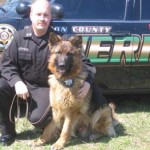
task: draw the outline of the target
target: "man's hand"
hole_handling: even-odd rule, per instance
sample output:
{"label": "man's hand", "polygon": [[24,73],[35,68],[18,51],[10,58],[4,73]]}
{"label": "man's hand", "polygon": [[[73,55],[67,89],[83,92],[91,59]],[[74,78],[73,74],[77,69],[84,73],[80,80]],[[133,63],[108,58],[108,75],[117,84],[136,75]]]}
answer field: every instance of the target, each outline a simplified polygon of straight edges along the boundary
{"label": "man's hand", "polygon": [[29,93],[27,87],[22,81],[18,81],[15,85],[15,89],[17,96],[25,100],[29,97]]}
{"label": "man's hand", "polygon": [[80,90],[78,92],[77,98],[79,98],[84,99],[86,96],[90,88],[90,84],[86,81],[84,81],[82,86]]}

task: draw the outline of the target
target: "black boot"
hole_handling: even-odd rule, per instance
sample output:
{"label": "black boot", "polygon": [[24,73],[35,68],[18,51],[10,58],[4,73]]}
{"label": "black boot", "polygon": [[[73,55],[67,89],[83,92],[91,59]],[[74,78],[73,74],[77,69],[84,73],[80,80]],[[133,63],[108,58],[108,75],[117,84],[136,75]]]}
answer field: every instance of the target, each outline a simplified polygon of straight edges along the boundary
{"label": "black boot", "polygon": [[12,134],[4,134],[6,135],[1,135],[0,140],[0,145],[7,146],[8,146],[14,143],[16,138],[16,134],[10,135]]}

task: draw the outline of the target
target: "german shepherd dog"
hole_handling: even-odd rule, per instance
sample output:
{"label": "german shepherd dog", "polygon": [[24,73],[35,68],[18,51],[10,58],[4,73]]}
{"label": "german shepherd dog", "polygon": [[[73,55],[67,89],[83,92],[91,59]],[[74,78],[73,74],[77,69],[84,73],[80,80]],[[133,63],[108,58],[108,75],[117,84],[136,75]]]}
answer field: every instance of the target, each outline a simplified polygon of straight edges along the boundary
{"label": "german shepherd dog", "polygon": [[93,112],[91,108],[92,103],[91,102],[92,88],[88,93],[85,99],[77,99],[77,93],[81,87],[84,81],[87,77],[87,73],[83,70],[82,55],[82,37],[78,35],[71,36],[67,40],[63,40],[61,36],[51,33],[50,36],[49,46],[51,51],[51,54],[49,60],[49,65],[48,67],[53,74],[49,76],[50,94],[50,101],[52,109],[52,120],[44,130],[42,135],[40,137],[36,142],[36,145],[44,144],[53,138],[57,131],[59,131],[59,137],[57,141],[51,146],[51,150],[58,150],[63,149],[66,143],[67,143],[71,136],[77,133],[83,137],[87,137],[91,140],[95,140],[102,135],[107,135],[111,137],[116,135],[114,128],[113,119],[113,112],[111,106],[100,107]]}

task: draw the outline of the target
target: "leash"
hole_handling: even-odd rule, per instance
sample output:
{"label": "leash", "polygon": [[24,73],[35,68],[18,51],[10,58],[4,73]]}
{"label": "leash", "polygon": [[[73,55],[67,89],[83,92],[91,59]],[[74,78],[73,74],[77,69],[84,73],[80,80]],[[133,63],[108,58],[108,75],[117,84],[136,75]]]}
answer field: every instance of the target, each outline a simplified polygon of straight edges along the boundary
{"label": "leash", "polygon": [[[16,94],[13,98],[9,111],[9,118],[11,122],[15,124],[16,123],[17,123],[20,117],[20,102],[18,101],[20,101],[18,96]],[[17,117],[16,121],[13,121],[12,118],[12,109],[15,102],[16,99],[17,109],[17,114],[16,119]],[[28,115],[29,105],[27,99],[26,102],[26,110],[25,117],[26,119]]]}
{"label": "leash", "polygon": [[[20,117],[20,102],[18,101],[20,101],[18,96],[16,94],[13,98],[10,108],[9,113],[9,118],[11,122],[15,124],[16,123],[17,123]],[[15,102],[16,99],[17,109],[17,114],[16,121],[13,121],[12,118],[12,109]],[[49,104],[41,118],[37,121],[35,122],[30,123],[33,125],[34,125],[40,122],[45,116],[49,111],[51,107],[50,104]],[[28,118],[27,115],[28,117],[29,105],[27,99],[26,102],[26,111],[25,116],[26,120]]]}
{"label": "leash", "polygon": [[49,104],[41,118],[36,122],[33,122],[30,124],[34,125],[40,122],[45,116],[49,111],[51,107],[50,104]]}

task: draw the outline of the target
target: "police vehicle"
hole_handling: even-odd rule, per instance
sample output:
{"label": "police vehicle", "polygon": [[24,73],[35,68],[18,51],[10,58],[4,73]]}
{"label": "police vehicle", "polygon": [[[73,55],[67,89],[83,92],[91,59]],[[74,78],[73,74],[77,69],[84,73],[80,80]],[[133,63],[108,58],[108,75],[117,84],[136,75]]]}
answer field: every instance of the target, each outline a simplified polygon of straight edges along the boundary
{"label": "police vehicle", "polygon": [[[82,35],[83,39],[83,43],[86,55],[90,58],[91,62],[97,67],[96,82],[101,86],[105,94],[126,93],[146,93],[150,92],[150,14],[149,10],[150,6],[150,0],[48,0],[52,5],[52,10],[53,18],[52,25],[55,30],[60,31],[64,33],[71,34],[77,34]],[[0,6],[0,51],[3,51],[5,47],[9,45],[12,39],[15,32],[31,24],[29,17],[30,7],[31,0],[5,0],[7,1]]]}

